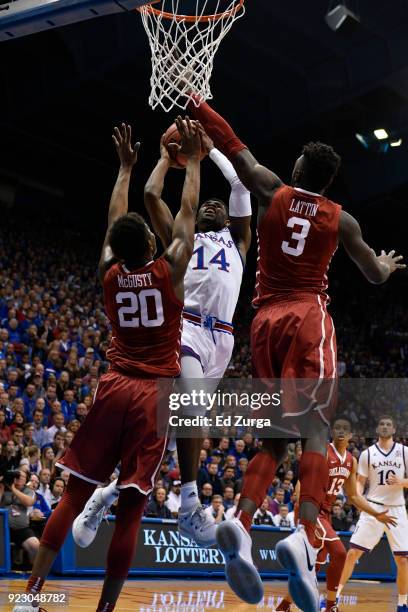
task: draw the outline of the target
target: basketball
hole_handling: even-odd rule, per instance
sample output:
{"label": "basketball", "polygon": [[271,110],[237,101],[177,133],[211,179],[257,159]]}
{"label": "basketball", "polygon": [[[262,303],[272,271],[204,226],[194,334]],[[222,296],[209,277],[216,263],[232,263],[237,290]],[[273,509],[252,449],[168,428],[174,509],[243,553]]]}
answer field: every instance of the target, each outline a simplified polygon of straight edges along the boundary
{"label": "basketball", "polygon": [[[181,144],[181,138],[175,123],[174,123],[166,130],[164,137],[164,143],[167,149],[172,160],[175,161],[180,168],[185,168],[187,164],[187,157],[182,153],[175,151],[173,147],[168,147],[169,144],[175,143],[179,145]],[[201,150],[201,154],[200,159],[202,160],[206,155],[205,151]]]}

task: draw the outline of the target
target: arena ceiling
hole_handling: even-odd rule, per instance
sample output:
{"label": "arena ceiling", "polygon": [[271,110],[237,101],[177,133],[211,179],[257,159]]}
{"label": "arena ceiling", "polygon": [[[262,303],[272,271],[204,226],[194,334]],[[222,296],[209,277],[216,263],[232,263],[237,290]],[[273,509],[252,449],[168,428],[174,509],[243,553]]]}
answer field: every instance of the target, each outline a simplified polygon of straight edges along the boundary
{"label": "arena ceiling", "polygon": [[[358,204],[407,184],[408,149],[408,1],[398,0],[389,3],[382,0],[349,0],[348,6],[360,13],[362,27],[349,38],[331,31],[323,20],[330,4],[327,0],[247,0],[247,15],[236,23],[217,54],[212,82],[215,107],[226,116],[258,157],[288,179],[292,160],[305,140],[320,139],[332,143],[344,157],[344,169],[338,185],[339,194]],[[152,112],[147,105],[150,69],[149,47],[138,13],[106,17],[0,44],[1,114],[1,175],[11,177],[21,175],[69,195],[92,192],[95,199],[89,206],[97,206],[114,174],[115,161],[110,142],[111,126],[118,121],[129,120],[143,143],[146,172],[156,154],[158,139],[172,117],[158,111]],[[402,146],[383,155],[368,152],[356,141],[355,132],[370,133],[377,127],[384,127],[406,138]]]}

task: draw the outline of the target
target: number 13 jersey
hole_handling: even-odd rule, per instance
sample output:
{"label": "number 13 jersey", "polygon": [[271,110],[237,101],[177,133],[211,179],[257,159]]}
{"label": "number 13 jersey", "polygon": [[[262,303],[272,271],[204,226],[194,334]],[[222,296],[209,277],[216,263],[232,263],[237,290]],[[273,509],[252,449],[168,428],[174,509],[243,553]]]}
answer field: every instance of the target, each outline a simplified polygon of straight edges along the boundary
{"label": "number 13 jersey", "polygon": [[283,299],[291,299],[293,293],[313,293],[326,298],[327,280],[327,271],[338,244],[338,229],[341,206],[318,194],[284,185],[274,195],[267,211],[258,226],[258,265],[253,306],[258,307],[265,303]]}
{"label": "number 13 jersey", "polygon": [[112,369],[131,376],[147,378],[178,376],[180,369],[180,350],[181,320],[183,305],[176,296],[173,288],[170,265],[162,256],[139,269],[130,271],[122,264],[116,263],[106,272],[103,283],[105,307],[112,329],[112,339],[107,354]]}
{"label": "number 13 jersey", "polygon": [[366,494],[368,500],[377,502],[387,506],[405,506],[404,490],[401,486],[387,484],[387,480],[392,473],[401,479],[404,479],[407,473],[408,461],[408,448],[401,444],[395,442],[388,453],[379,447],[377,443],[362,452],[359,459],[358,470],[358,474],[368,479],[368,488]]}

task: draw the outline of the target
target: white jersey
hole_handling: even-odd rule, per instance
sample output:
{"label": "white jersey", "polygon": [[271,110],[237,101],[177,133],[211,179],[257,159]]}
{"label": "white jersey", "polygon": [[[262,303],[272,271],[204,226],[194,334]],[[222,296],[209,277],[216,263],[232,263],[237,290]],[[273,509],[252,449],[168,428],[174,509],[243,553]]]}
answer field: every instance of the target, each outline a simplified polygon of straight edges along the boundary
{"label": "white jersey", "polygon": [[361,453],[358,465],[358,474],[364,477],[368,478],[368,489],[366,495],[366,499],[388,506],[405,506],[404,489],[397,485],[391,485],[387,484],[387,480],[390,475],[394,474],[401,479],[406,478],[408,463],[408,447],[395,442],[391,449],[387,452],[380,448],[377,442]]}
{"label": "white jersey", "polygon": [[232,321],[239,295],[243,272],[243,262],[228,228],[224,228],[220,231],[213,231],[195,234],[194,251],[188,266],[184,281],[185,291],[184,306],[185,310],[193,313],[215,317],[221,321],[228,323]]}

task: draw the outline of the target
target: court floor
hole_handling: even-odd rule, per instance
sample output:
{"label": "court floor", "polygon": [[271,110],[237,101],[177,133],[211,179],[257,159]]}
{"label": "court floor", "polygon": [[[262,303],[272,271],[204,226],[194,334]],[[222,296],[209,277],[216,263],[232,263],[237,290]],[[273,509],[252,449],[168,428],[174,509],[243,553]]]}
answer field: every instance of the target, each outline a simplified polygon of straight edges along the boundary
{"label": "court floor", "polygon": [[[257,606],[251,606],[241,602],[231,592],[224,581],[196,581],[170,579],[160,580],[131,580],[127,581],[115,611],[122,612],[197,612],[220,610],[228,612],[243,612],[247,610],[274,610],[285,591],[285,583],[276,581],[265,581],[265,599]],[[344,601],[339,608],[343,612],[386,612],[396,610],[396,584],[384,584],[358,581],[350,583],[344,593]],[[102,582],[98,580],[63,579],[48,581],[44,590],[48,594],[66,594],[69,601],[68,608],[60,603],[56,605],[42,604],[47,611],[64,610],[83,612],[95,612]],[[5,578],[0,581],[0,610],[5,612],[12,609],[8,598],[10,593],[24,592],[25,581]]]}

